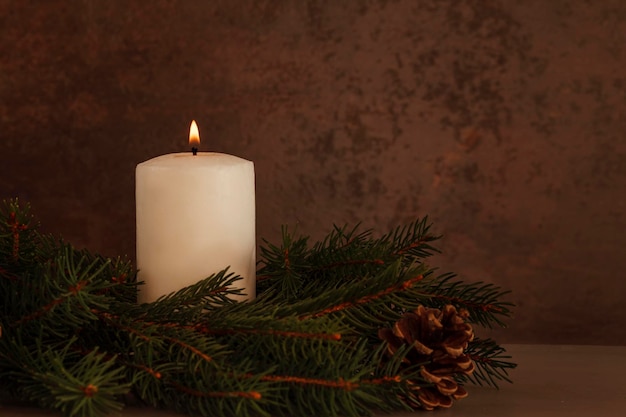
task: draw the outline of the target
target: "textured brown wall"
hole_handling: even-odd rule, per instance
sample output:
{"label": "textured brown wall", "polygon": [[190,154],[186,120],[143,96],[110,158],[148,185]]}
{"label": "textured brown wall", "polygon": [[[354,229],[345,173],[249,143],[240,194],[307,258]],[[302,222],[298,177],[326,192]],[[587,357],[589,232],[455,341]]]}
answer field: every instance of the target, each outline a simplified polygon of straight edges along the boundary
{"label": "textured brown wall", "polygon": [[444,271],[457,271],[463,279],[495,282],[514,290],[511,299],[520,306],[510,328],[498,334],[501,341],[528,342],[626,344],[625,274],[626,226],[626,4],[622,1],[543,0],[511,1],[448,0],[358,1],[190,0],[184,1],[22,1],[0,0],[0,198],[14,196],[31,202],[45,229],[105,255],[134,254],[134,165],[153,156],[186,150],[188,122],[198,119],[204,148],[229,153],[256,161],[258,236],[276,240],[281,224],[299,224],[300,230],[319,239],[333,224],[360,222],[381,232],[428,214],[444,238],[439,245],[445,253],[433,260]]}

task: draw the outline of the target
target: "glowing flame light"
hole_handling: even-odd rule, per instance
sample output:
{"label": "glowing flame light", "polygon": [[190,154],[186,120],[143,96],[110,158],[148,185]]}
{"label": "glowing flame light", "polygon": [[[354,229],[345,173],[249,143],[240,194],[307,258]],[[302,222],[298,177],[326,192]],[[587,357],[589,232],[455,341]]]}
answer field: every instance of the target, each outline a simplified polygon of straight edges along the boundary
{"label": "glowing flame light", "polygon": [[199,134],[199,130],[195,120],[192,120],[189,133],[189,142],[190,146],[198,148],[197,147],[199,146],[200,142]]}

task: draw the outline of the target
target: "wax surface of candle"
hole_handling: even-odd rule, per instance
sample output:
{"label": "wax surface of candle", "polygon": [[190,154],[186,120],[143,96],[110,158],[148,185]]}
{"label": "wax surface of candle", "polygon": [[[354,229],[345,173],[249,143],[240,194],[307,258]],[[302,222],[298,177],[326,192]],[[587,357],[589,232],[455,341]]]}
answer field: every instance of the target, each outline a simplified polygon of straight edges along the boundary
{"label": "wax surface of candle", "polygon": [[138,165],[136,171],[136,207],[138,280],[146,282],[139,290],[139,302],[148,302],[192,284],[226,268],[244,278],[233,285],[243,289],[246,296],[239,299],[251,299],[255,297],[255,190],[254,163],[228,154],[199,152],[196,156],[189,153],[170,154],[154,158]]}

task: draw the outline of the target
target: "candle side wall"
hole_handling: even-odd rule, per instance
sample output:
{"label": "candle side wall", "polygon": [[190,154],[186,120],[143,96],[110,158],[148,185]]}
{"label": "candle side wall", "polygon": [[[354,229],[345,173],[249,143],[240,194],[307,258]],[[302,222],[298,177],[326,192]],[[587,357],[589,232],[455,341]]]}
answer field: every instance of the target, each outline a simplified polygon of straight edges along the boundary
{"label": "candle side wall", "polygon": [[253,299],[256,293],[255,284],[255,191],[253,163],[226,155],[209,155],[201,156],[170,154],[139,165],[136,170],[137,266],[139,270],[138,279],[144,283],[140,289],[140,302],[148,302],[186,287],[225,269],[242,277],[233,287],[243,289],[243,296],[237,299]]}

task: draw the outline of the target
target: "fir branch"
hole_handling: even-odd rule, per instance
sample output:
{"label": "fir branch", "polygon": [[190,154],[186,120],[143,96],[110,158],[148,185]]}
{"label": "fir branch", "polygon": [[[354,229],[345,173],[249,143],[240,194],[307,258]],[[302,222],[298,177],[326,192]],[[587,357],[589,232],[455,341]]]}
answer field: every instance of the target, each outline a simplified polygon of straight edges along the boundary
{"label": "fir branch", "polygon": [[[141,351],[147,348],[154,353],[159,352],[166,357],[176,355],[191,361],[213,362],[214,357],[223,355],[223,346],[216,343],[215,340],[206,338],[196,331],[197,327],[171,322],[146,321],[140,318],[131,318],[127,316],[118,316],[105,312],[96,312],[99,318],[109,326],[115,327],[121,330],[130,337],[129,342],[136,349]],[[177,346],[178,350],[173,348]]]}
{"label": "fir branch", "polygon": [[28,224],[21,223],[17,220],[15,212],[10,212],[10,221],[9,226],[11,229],[11,233],[13,240],[12,250],[11,253],[13,261],[16,262],[19,258],[19,252],[20,248],[19,244],[20,238],[20,233],[28,228]]}
{"label": "fir branch", "polygon": [[39,224],[30,213],[30,205],[19,203],[17,199],[10,199],[3,201],[0,205],[0,270],[4,272],[0,275],[9,276],[18,276],[26,272],[36,264],[40,254],[38,250],[39,240],[39,236],[36,230]]}
{"label": "fir branch", "polygon": [[385,296],[395,292],[404,291],[423,279],[423,275],[419,274],[401,283],[390,286],[377,292],[377,293],[365,295],[358,299],[353,301],[346,301],[339,304],[328,307],[321,311],[308,315],[300,316],[300,320],[317,317],[364,305],[376,300],[378,300]]}
{"label": "fir branch", "polygon": [[[376,245],[372,245],[371,230],[360,232],[358,225],[349,231],[346,226],[340,228],[335,226],[329,235],[322,241],[315,244],[306,260],[311,266],[308,278],[317,282],[344,277],[362,276],[381,266],[386,265],[387,255],[385,251],[376,250]],[[336,281],[331,284],[336,285]]]}
{"label": "fir branch", "polygon": [[232,285],[242,278],[226,269],[221,271],[182,289],[160,298],[154,302],[134,308],[129,314],[142,317],[146,316],[158,321],[181,322],[194,323],[210,312],[235,303],[233,296],[240,295],[243,290]]}
{"label": "fir branch", "polygon": [[77,339],[70,339],[64,347],[43,349],[41,345],[29,351],[28,346],[18,342],[13,342],[14,353],[14,366],[6,375],[17,384],[20,397],[46,408],[55,409],[70,417],[100,417],[122,409],[123,405],[119,396],[126,394],[131,385],[123,380],[124,368],[116,367],[114,359],[105,359],[105,355],[95,350],[86,355],[77,356],[71,353],[71,347]]}
{"label": "fir branch", "polygon": [[396,228],[394,231],[382,237],[380,241],[390,241],[394,249],[393,252],[395,255],[409,257],[413,260],[418,259],[422,259],[430,256],[434,253],[440,253],[440,250],[431,245],[431,242],[441,239],[441,236],[431,234],[430,231],[432,224],[428,223],[428,218],[424,217],[423,219],[419,219],[407,225]]}
{"label": "fir branch", "polygon": [[[239,278],[225,270],[151,303],[136,305],[137,278],[131,263],[76,250],[63,241],[39,234],[27,209],[13,201],[0,208],[0,386],[23,400],[37,401],[44,407],[61,410],[65,415],[90,417],[120,410],[124,396],[130,391],[146,404],[196,415],[225,417],[240,416],[361,416],[376,410],[387,411],[408,409],[407,400],[417,387],[428,386],[417,366],[402,366],[406,352],[400,347],[391,358],[381,359],[386,347],[378,338],[378,328],[390,328],[400,316],[421,304],[432,307],[452,304],[469,310],[474,324],[503,324],[512,304],[500,300],[507,293],[490,284],[454,282],[452,274],[438,276],[422,261],[438,250],[431,246],[435,239],[425,218],[374,239],[371,231],[335,227],[324,241],[308,247],[308,237],[291,235],[284,227],[281,244],[262,246],[257,296],[252,302],[234,302],[231,297],[238,292],[231,285]],[[466,352],[476,363],[478,382],[494,383],[498,378],[505,380],[511,365],[495,342],[474,342]],[[14,390],[4,382],[9,379],[16,382]]]}
{"label": "fir branch", "polygon": [[362,265],[376,265],[378,266],[385,265],[385,261],[381,259],[345,259],[347,260],[337,261],[326,265],[322,265],[313,270],[313,272],[319,272],[344,267],[350,267]]}
{"label": "fir branch", "polygon": [[353,391],[365,385],[373,385],[396,384],[400,383],[403,379],[398,375],[390,376],[386,375],[378,378],[373,378],[358,380],[347,380],[341,377],[337,379],[325,379],[286,375],[278,375],[273,374],[269,375],[261,376],[260,380],[265,381],[308,386],[315,386],[338,389],[345,391]]}
{"label": "fir branch", "polygon": [[513,304],[501,299],[506,295],[510,293],[493,284],[480,282],[468,283],[455,279],[457,275],[448,273],[424,281],[424,286],[414,292],[415,296],[426,301],[433,307],[440,308],[449,303],[457,307],[467,309],[470,313],[470,321],[483,326],[491,328],[494,324],[503,327],[507,326],[504,319],[511,316]]}
{"label": "fir branch", "polygon": [[[341,228],[335,227],[329,236],[322,242],[315,245],[312,251],[310,262],[314,265],[321,265],[312,270],[315,271],[353,265],[365,264],[388,265],[401,258],[406,266],[421,262],[423,258],[430,256],[434,252],[440,251],[429,244],[441,237],[429,234],[430,226],[426,217],[399,228],[377,239],[372,237],[372,230],[367,230],[363,232],[358,232],[358,226],[347,232],[347,227]],[[324,265],[328,258],[331,258],[331,263]],[[338,259],[332,263],[332,257]]]}
{"label": "fir branch", "polygon": [[277,382],[301,385],[312,385],[339,389],[347,391],[351,391],[359,387],[360,383],[345,380],[343,377],[336,380],[332,380],[317,378],[310,378],[297,376],[279,375],[268,375],[261,378],[264,381]]}
{"label": "fir branch", "polygon": [[[183,351],[189,351],[193,356],[197,357],[206,362],[213,362],[213,358],[209,354],[205,353],[206,349],[194,346],[184,341],[174,337],[165,337],[165,340],[170,342],[175,345],[177,345],[181,347]],[[183,356],[188,356],[187,354]]]}
{"label": "fir branch", "polygon": [[164,373],[159,384],[153,384],[153,389],[137,392],[147,404],[159,407],[172,409],[193,415],[213,416],[256,415],[263,415],[267,414],[259,405],[271,391],[269,383],[260,381],[260,377],[266,373],[261,371],[249,378],[244,378],[240,376],[251,371],[250,362],[244,360],[237,364],[236,368],[225,367],[220,369],[206,363],[202,366],[191,367],[183,362],[184,366],[177,372]]}
{"label": "fir branch", "polygon": [[362,341],[353,345],[344,345],[341,351],[332,356],[317,357],[313,356],[302,357],[298,363],[293,363],[290,369],[281,364],[287,372],[282,372],[278,369],[262,379],[271,380],[280,391],[281,397],[294,399],[292,401],[276,404],[269,408],[270,413],[278,415],[299,415],[303,416],[324,415],[369,415],[373,409],[379,409],[387,400],[390,389],[390,384],[378,384],[362,383],[363,379],[368,382],[374,377],[382,377],[388,375],[377,375],[379,370],[377,362],[373,361],[368,345]]}
{"label": "fir branch", "polygon": [[76,285],[70,286],[65,293],[61,294],[56,298],[53,299],[43,306],[38,310],[14,322],[12,326],[20,326],[28,322],[45,315],[51,311],[57,306],[67,301],[72,297],[77,297],[80,291],[84,289],[89,282],[84,280],[76,283]]}
{"label": "fir branch", "polygon": [[[312,249],[306,249],[307,238],[303,237],[296,238],[290,235],[287,229],[283,229],[283,245],[280,249],[275,246],[261,247],[264,256],[261,261],[259,293],[268,287],[276,292],[275,299],[295,299],[305,294],[309,297],[314,297],[364,277],[378,274],[399,260],[405,268],[421,263],[423,258],[437,251],[430,243],[439,238],[430,234],[426,218],[410,224],[378,239],[372,238],[372,230],[360,231],[358,226],[351,229],[335,226],[329,235],[322,241],[314,245]],[[293,250],[287,245],[291,242],[297,242],[297,268],[293,267],[293,262],[285,263],[285,253],[292,257]],[[290,282],[288,289],[276,283]],[[270,277],[275,284],[273,286],[265,283]]]}
{"label": "fir branch", "polygon": [[[90,259],[85,256],[80,256],[68,245],[64,245],[58,256],[44,265],[40,273],[42,277],[41,293],[37,293],[38,299],[32,301],[25,298],[26,304],[33,307],[34,311],[21,317],[13,322],[12,327],[24,325],[36,319],[44,318],[51,332],[57,331],[64,335],[68,330],[67,325],[72,324],[77,327],[81,325],[83,320],[92,320],[97,319],[90,310],[94,307],[106,308],[108,302],[106,296],[97,294],[115,285],[115,284],[101,280],[99,276],[108,265],[109,261],[101,263],[99,259]],[[61,308],[64,314],[64,329],[61,329],[54,315],[56,309]],[[33,297],[27,293],[25,297]]]}
{"label": "fir branch", "polygon": [[214,391],[202,391],[194,389],[181,385],[174,381],[169,381],[170,386],[171,385],[179,391],[184,393],[189,394],[195,397],[218,398],[244,398],[256,400],[260,400],[262,398],[262,394],[256,391],[230,391],[226,392]]}
{"label": "fir branch", "polygon": [[[220,415],[229,416],[220,399],[231,401],[257,398],[255,392],[263,392],[259,380],[243,383],[235,375],[250,371],[245,359],[241,361],[231,361],[224,345],[198,331],[198,326],[181,323],[147,321],[142,319],[132,320],[128,315],[118,316],[107,313],[98,313],[107,326],[117,327],[130,337],[128,341],[128,350],[135,355],[122,357],[119,362],[125,365],[130,374],[130,379],[136,381],[134,390],[138,398],[154,406],[173,408],[184,412],[204,410],[202,415]],[[172,392],[189,399],[188,403],[180,403]]]}
{"label": "fir branch", "polygon": [[[359,343],[359,348],[355,347],[354,341],[339,339],[326,339],[318,340],[315,346],[300,338],[281,332],[248,332],[244,329],[228,332],[228,337],[222,340],[231,347],[238,357],[256,357],[262,351],[262,357],[255,358],[255,369],[262,369],[270,363],[277,369],[259,380],[276,384],[281,391],[286,390],[292,394],[282,394],[291,398],[302,391],[314,396],[318,391],[325,396],[331,395],[328,390],[350,392],[353,396],[362,397],[374,387],[380,397],[390,390],[389,385],[400,382],[399,376],[382,375],[374,378],[375,368],[370,367],[375,363],[365,366],[363,356],[368,349],[367,344]],[[261,307],[253,304],[230,306],[227,316],[241,327],[242,323],[232,319],[247,310],[251,316],[258,318]],[[279,323],[299,326],[303,328],[328,322],[329,318],[323,317],[287,322],[282,319],[273,320],[274,328]],[[296,412],[309,416],[312,410],[303,411],[290,408],[285,410],[278,406],[273,412],[283,415],[292,415]],[[226,323],[225,328],[233,327],[233,323]],[[259,345],[259,340],[265,340],[267,344]],[[221,322],[219,318],[211,317],[214,321]],[[255,373],[243,376],[252,378]],[[335,318],[334,323],[342,321]],[[269,320],[261,322],[270,324]]]}
{"label": "fir branch", "polygon": [[506,354],[506,349],[500,346],[493,339],[483,339],[475,338],[469,345],[465,353],[473,360],[476,367],[473,374],[463,377],[468,381],[478,385],[484,384],[498,388],[498,381],[512,382],[508,375],[508,371],[514,369],[517,365],[509,360],[511,356]]}
{"label": "fir branch", "polygon": [[235,360],[241,358],[256,357],[259,361],[259,369],[268,366],[272,366],[273,361],[279,361],[296,362],[300,360],[301,355],[321,355],[344,349],[343,345],[336,343],[343,340],[343,335],[350,330],[342,321],[336,319],[322,318],[312,320],[302,321],[291,315],[282,318],[277,315],[277,307],[271,304],[261,303],[257,301],[250,303],[239,303],[210,313],[196,330],[201,333],[213,337],[232,351],[231,357]]}
{"label": "fir branch", "polygon": [[204,325],[196,328],[200,333],[219,336],[228,335],[259,335],[278,336],[292,338],[327,340],[339,341],[342,336],[340,333],[318,333],[295,331],[290,331],[270,329],[236,329],[232,328],[216,329],[212,329]]}
{"label": "fir branch", "polygon": [[371,337],[375,336],[378,328],[386,326],[397,319],[402,312],[418,307],[418,300],[406,296],[414,285],[419,287],[419,283],[428,272],[425,265],[419,265],[409,269],[404,269],[401,265],[400,259],[376,275],[356,280],[325,292],[315,297],[306,298],[288,305],[277,307],[276,314],[280,317],[294,314],[302,320],[306,320],[328,316],[336,316],[347,323],[351,328],[350,333],[364,335]]}
{"label": "fir branch", "polygon": [[282,227],[282,242],[280,246],[274,245],[264,240],[265,246],[261,246],[260,250],[262,259],[266,259],[266,261],[260,261],[265,264],[258,273],[257,282],[257,293],[265,292],[269,293],[276,292],[287,298],[294,298],[298,296],[303,276],[307,268],[305,259],[309,251],[307,247],[308,238],[303,237],[295,238],[291,235],[286,227]]}

